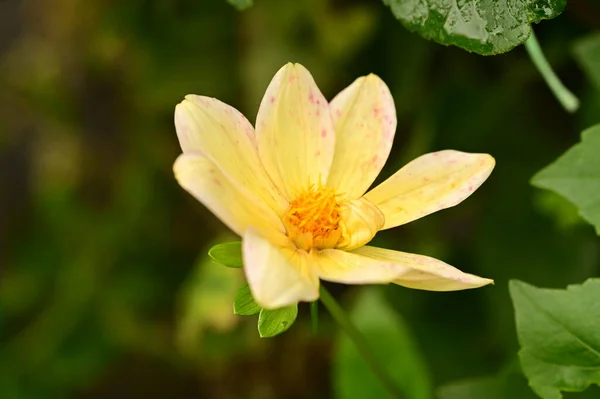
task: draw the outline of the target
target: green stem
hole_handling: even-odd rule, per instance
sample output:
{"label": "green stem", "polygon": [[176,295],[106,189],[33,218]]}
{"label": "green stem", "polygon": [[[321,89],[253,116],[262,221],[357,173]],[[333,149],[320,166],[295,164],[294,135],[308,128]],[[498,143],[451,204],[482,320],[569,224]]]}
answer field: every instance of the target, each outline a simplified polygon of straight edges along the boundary
{"label": "green stem", "polygon": [[403,395],[384,367],[379,362],[373,354],[369,345],[363,334],[357,329],[343,309],[329,292],[321,284],[320,293],[320,300],[335,320],[346,333],[357,349],[367,364],[378,378],[383,386],[391,396],[397,399],[403,398]]}
{"label": "green stem", "polygon": [[314,301],[310,303],[310,311],[311,321],[312,331],[313,333],[317,333],[318,327],[318,301]]}
{"label": "green stem", "polygon": [[534,33],[532,29],[530,37],[525,43],[525,47],[532,61],[557,99],[566,110],[571,113],[575,112],[579,107],[579,100],[560,80],[545,57]]}

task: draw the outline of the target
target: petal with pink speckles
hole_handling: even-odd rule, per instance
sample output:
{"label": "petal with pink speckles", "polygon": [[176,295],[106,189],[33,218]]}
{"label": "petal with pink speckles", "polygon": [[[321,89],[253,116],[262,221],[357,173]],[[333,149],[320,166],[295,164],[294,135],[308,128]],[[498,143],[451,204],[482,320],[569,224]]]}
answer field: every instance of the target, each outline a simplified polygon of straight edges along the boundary
{"label": "petal with pink speckles", "polygon": [[327,102],[319,90],[312,76],[302,65],[289,63],[278,71],[268,87],[259,109],[256,125],[256,139],[260,158],[268,174],[279,189],[288,199],[293,199],[299,191],[303,191],[311,184],[326,183],[333,156],[335,141],[334,130]]}
{"label": "petal with pink speckles", "polygon": [[236,182],[231,181],[212,161],[201,155],[193,153],[179,155],[173,167],[176,178],[182,187],[202,203],[225,224],[241,237],[249,227],[262,231],[269,231],[273,230],[283,232],[284,228],[276,212],[265,204],[261,199],[241,186]]}
{"label": "petal with pink speckles", "polygon": [[393,283],[410,288],[434,291],[451,291],[475,288],[494,283],[492,280],[465,273],[439,260],[430,257],[368,246],[364,246],[349,252],[334,249],[321,251],[316,257],[316,273],[324,280],[348,284],[378,284]]}
{"label": "petal with pink speckles", "polygon": [[336,136],[336,144],[334,157],[328,180],[328,185],[334,187],[350,199],[356,199],[363,195],[376,178],[386,161],[391,150],[397,122],[394,102],[388,87],[378,76],[372,74],[359,78],[341,92],[331,101],[330,105]]}
{"label": "petal with pink speckles", "polygon": [[409,163],[385,181],[367,193],[365,197],[380,209],[385,216],[385,223],[383,230],[404,224],[443,209],[455,206],[473,193],[489,176],[495,165],[495,161],[493,157],[487,154],[473,154],[450,150],[446,150],[423,155]]}
{"label": "petal with pink speckles", "polygon": [[245,117],[233,107],[213,98],[188,94],[183,101],[175,107],[175,125],[180,144],[184,153],[192,153],[201,154],[212,162],[227,176],[259,197],[270,207],[281,213],[286,205],[284,200],[275,188],[266,173],[258,157],[256,146],[254,129]]}

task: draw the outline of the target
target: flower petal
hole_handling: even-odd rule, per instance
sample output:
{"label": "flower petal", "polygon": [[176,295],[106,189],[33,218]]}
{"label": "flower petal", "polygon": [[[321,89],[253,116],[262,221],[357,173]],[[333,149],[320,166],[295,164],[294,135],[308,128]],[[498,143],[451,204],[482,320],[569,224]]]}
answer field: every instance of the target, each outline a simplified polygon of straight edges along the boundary
{"label": "flower petal", "polygon": [[261,103],[257,117],[256,134],[259,156],[269,176],[282,193],[291,201],[299,191],[305,190],[311,184],[326,182],[333,157],[335,138],[328,104],[316,85],[311,75],[302,65],[289,63],[279,70],[271,82]]}
{"label": "flower petal", "polygon": [[318,255],[318,267],[317,272],[322,279],[337,282],[351,284],[394,283],[410,288],[434,291],[450,291],[477,288],[494,282],[492,280],[465,273],[441,261],[430,257],[368,246],[365,246],[349,252],[337,250],[323,250]]}
{"label": "flower petal", "polygon": [[314,254],[315,258],[315,270],[321,279],[333,282],[348,284],[386,284],[393,280],[397,274],[394,265],[384,262],[380,262],[338,249],[325,249]]}
{"label": "flower petal", "polygon": [[375,74],[359,78],[335,97],[330,103],[330,107],[336,134],[335,154],[328,180],[329,185],[344,193],[351,199],[359,198],[369,187],[380,172],[388,157],[393,141],[397,122],[394,101],[386,84]]}
{"label": "flower petal", "polygon": [[177,105],[175,112],[175,125],[181,147],[184,153],[192,152],[202,155],[213,162],[230,180],[235,181],[259,197],[269,206],[281,213],[285,208],[286,204],[269,179],[258,157],[254,135],[254,129],[245,117],[234,108],[213,98],[194,95],[187,95],[184,101]]}
{"label": "flower petal", "polygon": [[173,166],[175,176],[181,186],[201,202],[224,223],[241,237],[250,226],[262,231],[274,230],[283,232],[284,228],[278,215],[260,199],[236,183],[231,182],[212,161],[205,157],[197,154],[190,153],[180,155]]}
{"label": "flower petal", "polygon": [[381,211],[364,197],[357,200],[344,201],[341,205],[341,226],[342,232],[341,237],[336,246],[336,248],[348,251],[364,245],[369,242],[384,225],[385,219]]}
{"label": "flower petal", "polygon": [[253,296],[257,303],[268,310],[287,306],[302,301],[315,301],[319,295],[319,279],[314,273],[309,259],[310,255],[304,251],[294,249],[290,242],[286,245],[285,237],[281,234],[262,235],[252,229],[248,229],[243,238],[242,245],[245,271],[247,280]]}
{"label": "flower petal", "polygon": [[487,154],[473,154],[450,150],[445,150],[424,155],[414,160],[405,166],[385,181],[367,193],[365,197],[377,206],[385,216],[385,223],[383,230],[401,225],[435,212],[439,210],[455,206],[470,195],[487,179],[495,165],[495,159]]}

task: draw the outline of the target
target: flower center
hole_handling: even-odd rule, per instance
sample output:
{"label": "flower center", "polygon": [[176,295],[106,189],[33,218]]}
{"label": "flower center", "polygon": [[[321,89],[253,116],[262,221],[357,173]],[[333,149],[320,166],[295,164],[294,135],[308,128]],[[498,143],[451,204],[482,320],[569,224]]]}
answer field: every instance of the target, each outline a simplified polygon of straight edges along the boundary
{"label": "flower center", "polygon": [[316,186],[312,186],[297,196],[290,204],[283,217],[283,222],[287,232],[288,237],[293,240],[298,247],[307,251],[313,248],[321,249],[334,247],[340,239],[342,232],[340,226],[340,206],[336,199],[336,194],[331,188]]}

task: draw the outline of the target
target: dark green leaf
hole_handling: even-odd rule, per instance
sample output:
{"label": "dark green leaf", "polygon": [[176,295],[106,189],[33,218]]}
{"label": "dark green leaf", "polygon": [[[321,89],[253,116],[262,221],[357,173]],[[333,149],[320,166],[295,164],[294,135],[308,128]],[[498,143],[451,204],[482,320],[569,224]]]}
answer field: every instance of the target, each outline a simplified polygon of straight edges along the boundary
{"label": "dark green leaf", "polygon": [[554,162],[536,174],[532,180],[532,184],[538,187],[552,190],[563,196],[577,206],[582,217],[596,227],[596,232],[600,235],[600,163],[599,159],[600,149],[600,125],[596,125],[582,132],[582,141],[571,148]]}
{"label": "dark green leaf", "polygon": [[600,90],[600,33],[597,33],[577,41],[574,47],[575,56],[588,77],[598,90]]}
{"label": "dark green leaf", "polygon": [[[351,317],[357,328],[363,333],[370,345],[374,355],[406,395],[406,399],[430,399],[432,394],[428,371],[412,337],[400,316],[393,311],[377,289],[364,289],[351,312]],[[335,354],[333,375],[334,390],[338,399],[389,398],[387,392],[365,362],[353,344],[344,333],[340,332],[337,350]]]}
{"label": "dark green leaf", "polygon": [[243,267],[241,244],[240,240],[235,242],[231,242],[219,244],[214,246],[210,249],[208,253],[211,258],[218,263],[219,263],[228,267],[239,268]]}
{"label": "dark green leaf", "polygon": [[516,280],[510,281],[510,292],[515,309],[518,336],[521,347],[519,354],[523,371],[529,381],[530,385],[539,396],[545,399],[562,399],[561,391],[570,391],[579,392],[584,390],[591,384],[600,384],[600,280],[594,279],[579,285],[568,286],[566,290],[538,288]]}
{"label": "dark green leaf", "polygon": [[227,2],[235,7],[240,11],[247,9],[253,5],[253,0],[227,0]]}
{"label": "dark green leaf", "polygon": [[526,41],[531,32],[530,24],[553,18],[560,14],[565,6],[567,0],[504,0],[500,1],[482,0],[383,0],[392,10],[393,14],[409,29],[429,39],[445,45],[455,45],[469,51],[485,55],[491,55],[506,52]]}
{"label": "dark green leaf", "polygon": [[238,290],[236,294],[234,302],[234,313],[238,315],[253,315],[258,313],[262,310],[261,306],[256,303],[251,293],[248,285],[247,285]]}
{"label": "dark green leaf", "polygon": [[272,337],[282,333],[289,329],[296,319],[298,312],[297,304],[275,310],[261,309],[258,322],[258,329],[260,336],[264,338],[268,337]]}

